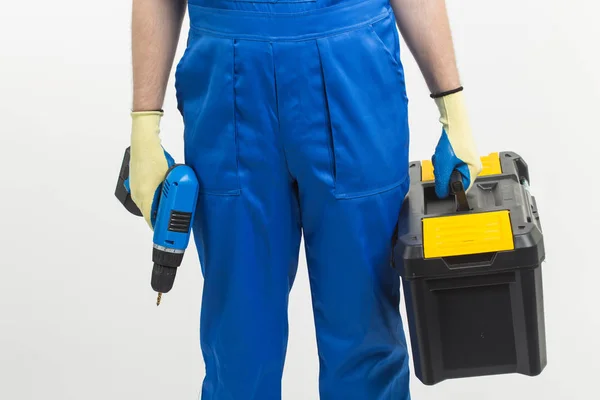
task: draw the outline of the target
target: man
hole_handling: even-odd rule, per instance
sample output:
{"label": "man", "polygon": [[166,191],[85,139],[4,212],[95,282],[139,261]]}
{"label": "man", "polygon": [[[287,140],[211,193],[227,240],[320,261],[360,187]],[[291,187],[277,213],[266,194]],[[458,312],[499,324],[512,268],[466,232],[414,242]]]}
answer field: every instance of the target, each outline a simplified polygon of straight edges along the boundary
{"label": "man", "polygon": [[[185,162],[196,171],[200,182],[200,197],[193,230],[204,276],[201,324],[201,344],[207,372],[202,389],[202,400],[281,399],[281,376],[287,345],[287,302],[296,271],[301,233],[305,239],[320,362],[320,398],[324,400],[409,400],[409,368],[406,344],[399,309],[399,278],[389,264],[392,240],[402,202],[407,194],[409,133],[404,75],[400,58],[397,26],[415,57],[439,109],[443,132],[434,156],[437,194],[447,197],[450,175],[457,168],[469,187],[481,169],[465,111],[444,0],[368,0],[189,0],[190,31],[185,53],[177,66],[175,83],[179,110],[184,118]],[[182,0],[133,0],[133,62],[134,90],[131,147],[131,191],[147,222],[152,226],[150,212],[155,192],[168,167],[159,137],[161,110],[186,5]]]}

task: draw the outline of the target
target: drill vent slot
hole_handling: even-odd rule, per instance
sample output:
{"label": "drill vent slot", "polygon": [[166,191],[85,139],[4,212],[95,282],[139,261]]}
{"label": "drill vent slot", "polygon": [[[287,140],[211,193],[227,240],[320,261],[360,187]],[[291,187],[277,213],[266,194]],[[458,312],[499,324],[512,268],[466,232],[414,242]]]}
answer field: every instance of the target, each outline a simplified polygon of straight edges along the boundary
{"label": "drill vent slot", "polygon": [[170,187],[170,182],[169,184],[168,180],[165,180],[163,184],[163,193],[164,197],[168,197],[168,195]]}
{"label": "drill vent slot", "polygon": [[172,211],[171,213],[168,230],[174,232],[184,233],[188,233],[190,229],[191,221],[192,217],[192,213],[175,211]]}

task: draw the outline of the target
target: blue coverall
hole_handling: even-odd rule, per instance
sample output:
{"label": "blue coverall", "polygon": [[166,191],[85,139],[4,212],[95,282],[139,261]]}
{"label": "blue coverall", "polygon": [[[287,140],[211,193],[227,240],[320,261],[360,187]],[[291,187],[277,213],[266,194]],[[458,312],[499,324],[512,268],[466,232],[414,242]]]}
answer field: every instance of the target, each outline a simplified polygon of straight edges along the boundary
{"label": "blue coverall", "polygon": [[279,400],[288,335],[288,297],[297,269],[300,240],[304,234],[320,363],[320,399],[325,400],[409,400],[409,371],[407,347],[399,309],[399,275],[391,268],[392,239],[402,204],[408,190],[408,158],[409,136],[406,92],[394,14],[387,0],[189,0],[190,31],[186,50],[176,69],[177,102],[184,119],[185,160],[197,172],[201,190],[193,230],[204,277],[200,334],[206,372],[201,395],[202,400]]}

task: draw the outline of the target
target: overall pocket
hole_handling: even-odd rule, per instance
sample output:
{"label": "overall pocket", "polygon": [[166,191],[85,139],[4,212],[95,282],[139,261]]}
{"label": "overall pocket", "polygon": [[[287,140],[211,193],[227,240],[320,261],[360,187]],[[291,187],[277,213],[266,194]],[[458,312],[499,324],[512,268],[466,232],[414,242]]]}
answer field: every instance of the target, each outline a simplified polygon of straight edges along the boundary
{"label": "overall pocket", "polygon": [[197,33],[191,31],[184,54],[177,66],[175,74],[175,84],[178,107],[183,117],[185,127],[184,132],[185,160],[196,172],[200,185],[200,193],[222,195],[236,195],[240,193],[240,186],[238,170],[238,154],[235,117],[234,74],[234,44],[232,39],[220,38]]}
{"label": "overall pocket", "polygon": [[358,29],[318,40],[329,115],[335,185],[334,193],[337,198],[350,198],[376,194],[394,188],[403,183],[408,176],[408,154],[409,136],[407,102],[403,70],[396,45],[398,38],[395,22],[391,13],[386,18]]}

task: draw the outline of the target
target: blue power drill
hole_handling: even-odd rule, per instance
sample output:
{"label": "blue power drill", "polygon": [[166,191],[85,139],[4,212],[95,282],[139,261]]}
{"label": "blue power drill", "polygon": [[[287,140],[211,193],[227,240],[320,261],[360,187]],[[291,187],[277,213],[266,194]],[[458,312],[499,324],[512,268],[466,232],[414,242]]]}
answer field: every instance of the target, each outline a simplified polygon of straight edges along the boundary
{"label": "blue power drill", "polygon": [[[188,245],[198,197],[198,180],[192,168],[182,164],[174,164],[169,169],[162,184],[157,190],[157,194],[152,209],[152,221],[154,230],[152,259],[154,263],[151,280],[151,286],[158,294],[157,307],[160,303],[162,294],[168,292],[172,289],[177,269],[181,265],[185,251]],[[118,199],[128,211],[137,216],[143,215],[132,199],[129,188],[129,173],[130,147],[125,150],[115,194]]]}

